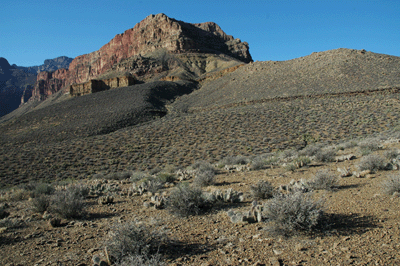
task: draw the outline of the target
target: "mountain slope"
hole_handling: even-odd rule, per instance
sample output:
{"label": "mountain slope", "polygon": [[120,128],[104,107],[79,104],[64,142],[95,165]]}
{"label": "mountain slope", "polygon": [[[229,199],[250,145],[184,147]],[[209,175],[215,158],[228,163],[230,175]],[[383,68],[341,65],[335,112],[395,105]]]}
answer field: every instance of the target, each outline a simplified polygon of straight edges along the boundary
{"label": "mountain slope", "polygon": [[243,102],[257,101],[279,97],[286,97],[302,95],[313,95],[329,93],[338,93],[380,89],[378,88],[400,87],[400,57],[348,49],[337,49],[312,54],[307,56],[286,61],[275,61],[255,62],[247,65],[214,81],[204,84],[201,89],[187,96],[183,97],[172,106],[176,109],[186,108],[200,109],[205,107],[210,108]]}

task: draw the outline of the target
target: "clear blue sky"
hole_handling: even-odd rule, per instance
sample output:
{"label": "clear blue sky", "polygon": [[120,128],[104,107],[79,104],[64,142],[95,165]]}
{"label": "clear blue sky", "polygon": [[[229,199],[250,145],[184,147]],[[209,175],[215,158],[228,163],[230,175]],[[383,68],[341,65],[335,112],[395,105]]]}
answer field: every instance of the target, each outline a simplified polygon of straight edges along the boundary
{"label": "clear blue sky", "polygon": [[323,0],[314,1],[308,0],[277,1],[269,0],[261,1],[253,0],[227,1],[195,0],[160,1],[150,0],[137,1],[121,0],[81,0],[55,1],[33,0],[0,0],[0,57],[4,57],[12,64],[23,66],[41,65],[44,60],[64,55],[74,57],[97,50],[112,39],[117,34],[131,28],[150,14],[164,13],[170,17],[187,22],[195,23],[211,21],[216,22],[226,33],[249,43],[252,56],[255,61],[278,60],[287,60],[307,55],[316,52],[339,48],[365,49],[374,52],[400,56],[400,0],[344,0],[333,1]]}

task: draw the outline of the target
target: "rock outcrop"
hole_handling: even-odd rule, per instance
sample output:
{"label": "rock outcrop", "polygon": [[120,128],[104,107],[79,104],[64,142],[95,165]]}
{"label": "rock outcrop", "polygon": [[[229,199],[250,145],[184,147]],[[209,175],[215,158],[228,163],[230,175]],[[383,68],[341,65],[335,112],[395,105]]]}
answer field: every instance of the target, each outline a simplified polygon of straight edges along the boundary
{"label": "rock outcrop", "polygon": [[129,76],[125,76],[121,77],[117,77],[108,79],[100,80],[96,80],[94,79],[84,83],[70,85],[69,87],[69,91],[70,95],[75,96],[80,96],[105,90],[112,89],[120,87],[125,87],[130,86],[135,84],[135,80],[133,77]]}
{"label": "rock outcrop", "polygon": [[8,61],[4,58],[0,58],[0,117],[1,117],[11,112],[17,108],[21,104],[21,100],[26,100],[26,97],[30,97],[33,86],[36,80],[36,74],[29,73],[15,67],[15,65],[10,65]]}
{"label": "rock outcrop", "polygon": [[[112,40],[97,51],[76,57],[70,64],[67,73],[62,81],[53,74],[51,78],[48,74],[38,76],[38,83],[35,87],[34,99],[41,99],[45,98],[61,86],[86,83],[94,79],[106,79],[110,76],[120,76],[133,75],[139,80],[153,79],[157,76],[158,80],[173,72],[181,79],[191,79],[206,72],[218,69],[223,66],[230,67],[244,62],[247,63],[252,61],[247,43],[228,35],[216,24],[212,22],[193,24],[187,23],[170,18],[163,14],[149,16],[132,28],[121,34],[117,34]],[[210,56],[217,61],[212,63],[205,54]],[[199,55],[205,57],[197,61]],[[230,64],[226,62],[235,62]]]}
{"label": "rock outcrop", "polygon": [[62,88],[67,85],[69,75],[69,71],[66,69],[59,69],[53,72],[46,72],[48,71],[40,72],[37,76],[37,81],[35,85],[34,89],[32,93],[32,99],[37,100],[43,100],[58,91]]}

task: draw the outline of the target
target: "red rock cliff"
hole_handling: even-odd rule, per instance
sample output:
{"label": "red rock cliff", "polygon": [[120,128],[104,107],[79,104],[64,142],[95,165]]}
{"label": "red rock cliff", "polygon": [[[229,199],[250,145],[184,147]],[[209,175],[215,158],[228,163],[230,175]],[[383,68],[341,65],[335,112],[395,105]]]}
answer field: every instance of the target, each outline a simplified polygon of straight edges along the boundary
{"label": "red rock cliff", "polygon": [[43,100],[58,91],[62,88],[67,85],[68,80],[69,76],[69,71],[66,69],[58,69],[57,71],[51,72],[44,71],[39,73],[37,77],[37,81],[35,84],[34,90],[32,92],[32,99],[37,100]]}
{"label": "red rock cliff", "polygon": [[70,64],[68,73],[63,73],[65,80],[58,79],[62,76],[56,73],[50,74],[42,74],[38,76],[38,82],[34,94],[38,100],[38,95],[46,96],[54,92],[56,88],[70,84],[83,83],[95,78],[109,70],[116,64],[125,59],[136,56],[144,55],[161,49],[165,50],[169,53],[179,54],[189,52],[206,53],[222,53],[247,63],[252,61],[247,43],[228,35],[216,24],[212,22],[193,24],[187,23],[170,18],[163,14],[157,14],[148,16],[133,28],[115,36],[112,40],[97,51],[76,57]]}

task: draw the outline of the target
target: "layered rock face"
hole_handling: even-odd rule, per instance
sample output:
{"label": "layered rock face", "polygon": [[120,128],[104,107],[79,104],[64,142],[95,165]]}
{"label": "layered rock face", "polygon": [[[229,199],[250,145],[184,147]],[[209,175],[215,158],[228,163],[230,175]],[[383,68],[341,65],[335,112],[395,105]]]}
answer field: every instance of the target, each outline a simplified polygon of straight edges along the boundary
{"label": "layered rock face", "polygon": [[125,87],[130,86],[135,84],[135,79],[132,77],[128,76],[124,76],[122,77],[117,77],[109,79],[100,80],[96,80],[94,79],[84,83],[82,83],[70,85],[69,89],[69,93],[73,96],[80,96],[105,90],[121,87]]}
{"label": "layered rock face", "polygon": [[37,100],[43,100],[58,91],[62,88],[67,85],[69,75],[69,71],[66,69],[59,69],[53,72],[40,72],[37,77],[37,81],[34,89],[32,93],[32,99]]}
{"label": "layered rock face", "polygon": [[[38,76],[37,90],[34,94],[37,99],[45,97],[61,86],[84,83],[94,79],[98,79],[107,74],[126,76],[127,72],[137,77],[151,73],[156,74],[182,66],[180,62],[179,55],[196,53],[225,55],[228,59],[222,60],[248,63],[252,61],[247,43],[228,35],[216,24],[212,22],[193,24],[187,23],[170,18],[163,14],[149,15],[133,28],[115,36],[112,40],[97,51],[77,57],[70,63],[68,73],[64,75],[66,80],[61,81],[53,75],[52,78],[48,75]],[[206,66],[204,61],[195,66],[202,65],[199,73],[204,73]]]}

